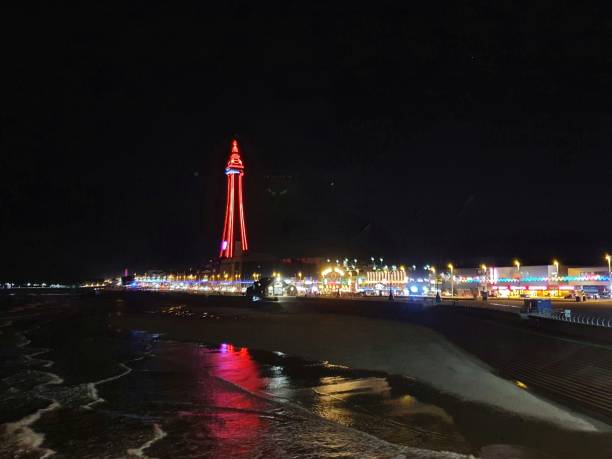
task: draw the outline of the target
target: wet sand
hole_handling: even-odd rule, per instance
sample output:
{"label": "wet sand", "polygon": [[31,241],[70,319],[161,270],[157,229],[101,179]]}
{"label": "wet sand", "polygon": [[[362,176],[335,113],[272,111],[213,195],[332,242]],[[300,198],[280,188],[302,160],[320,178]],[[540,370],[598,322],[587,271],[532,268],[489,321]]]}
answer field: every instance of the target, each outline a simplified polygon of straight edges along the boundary
{"label": "wet sand", "polygon": [[478,403],[523,417],[554,424],[564,429],[586,432],[609,431],[609,426],[535,395],[512,382],[499,377],[485,364],[448,341],[441,335],[427,328],[400,321],[342,315],[300,312],[284,313],[229,306],[213,306],[209,301],[195,309],[208,313],[206,318],[179,317],[141,313],[123,313],[111,319],[115,326],[126,329],[142,329],[165,334],[165,338],[180,340],[219,343],[225,342],[257,349],[282,352],[317,361],[324,361],[357,369],[372,370],[416,379],[444,393],[450,394],[466,401]]}

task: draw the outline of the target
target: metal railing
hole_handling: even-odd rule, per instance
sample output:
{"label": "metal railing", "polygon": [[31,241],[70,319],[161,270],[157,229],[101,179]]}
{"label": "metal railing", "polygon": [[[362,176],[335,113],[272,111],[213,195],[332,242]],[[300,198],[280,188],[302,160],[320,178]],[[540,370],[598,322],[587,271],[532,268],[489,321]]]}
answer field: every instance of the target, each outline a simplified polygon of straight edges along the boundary
{"label": "metal railing", "polygon": [[592,326],[608,328],[612,328],[612,318],[607,318],[581,314],[571,315],[567,316],[564,312],[556,312],[556,311],[549,314],[541,313],[529,313],[529,316],[541,317],[570,323]]}

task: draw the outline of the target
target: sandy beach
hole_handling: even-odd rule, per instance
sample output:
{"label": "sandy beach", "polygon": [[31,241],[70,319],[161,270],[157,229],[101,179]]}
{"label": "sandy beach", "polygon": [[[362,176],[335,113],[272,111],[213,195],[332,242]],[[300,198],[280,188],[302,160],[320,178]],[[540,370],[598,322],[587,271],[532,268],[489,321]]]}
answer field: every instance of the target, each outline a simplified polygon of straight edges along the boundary
{"label": "sandy beach", "polygon": [[208,302],[204,305],[196,306],[197,310],[206,312],[207,316],[196,318],[138,313],[121,313],[111,319],[114,326],[124,329],[141,329],[164,334],[164,339],[214,343],[224,343],[264,350],[281,352],[316,361],[324,361],[357,369],[374,370],[415,379],[436,389],[465,401],[483,404],[498,410],[510,412],[523,417],[554,424],[564,429],[587,432],[608,431],[607,425],[535,395],[513,382],[499,377],[483,362],[449,342],[441,335],[427,328],[401,321],[332,314],[275,312],[230,306],[215,306]]}

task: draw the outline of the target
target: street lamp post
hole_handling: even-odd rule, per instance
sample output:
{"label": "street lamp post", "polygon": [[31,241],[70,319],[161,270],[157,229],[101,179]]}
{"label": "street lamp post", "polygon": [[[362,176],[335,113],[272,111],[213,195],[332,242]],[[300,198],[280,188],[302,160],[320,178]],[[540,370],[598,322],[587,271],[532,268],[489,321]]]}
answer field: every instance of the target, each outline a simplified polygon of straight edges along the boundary
{"label": "street lamp post", "polygon": [[450,268],[451,280],[451,297],[454,297],[454,267],[450,262],[448,265],[449,270]]}
{"label": "street lamp post", "polygon": [[439,297],[438,286],[437,287],[438,281],[437,283],[436,268],[432,266],[429,269],[432,274],[433,274],[434,278],[434,290],[436,294],[436,299]]}
{"label": "street lamp post", "polygon": [[608,263],[609,285],[609,290],[611,294],[610,295],[612,298],[612,271],[611,264],[612,256],[608,254],[606,254],[605,259],[606,259]]}
{"label": "street lamp post", "polygon": [[488,291],[487,284],[487,267],[484,263],[483,265],[482,263],[481,268],[483,272],[483,277],[484,291]]}
{"label": "street lamp post", "polygon": [[555,266],[556,270],[555,276],[556,278],[557,289],[557,293],[559,296],[560,290],[559,269],[559,263],[556,259],[554,260],[553,261],[553,265]]}
{"label": "street lamp post", "polygon": [[[521,272],[520,274],[520,264],[519,260],[515,260],[514,263],[514,264],[517,268],[517,269],[519,280],[520,283]],[[519,293],[520,295],[520,291],[519,289]]]}

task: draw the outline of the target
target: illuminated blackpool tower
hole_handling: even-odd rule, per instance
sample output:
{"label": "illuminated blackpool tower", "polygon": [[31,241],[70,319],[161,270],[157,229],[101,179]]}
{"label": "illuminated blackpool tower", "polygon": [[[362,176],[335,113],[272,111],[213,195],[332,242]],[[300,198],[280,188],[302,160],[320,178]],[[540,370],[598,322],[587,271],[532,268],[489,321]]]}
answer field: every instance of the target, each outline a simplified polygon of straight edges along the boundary
{"label": "illuminated blackpool tower", "polygon": [[[230,156],[225,171],[227,182],[226,207],[223,233],[221,243],[220,258],[233,258],[234,252],[235,244],[239,242],[241,251],[247,251],[248,247],[246,230],[244,213],[243,194],[243,188],[244,166],[240,154],[237,141],[233,140]],[[238,235],[234,234],[236,223],[237,219],[240,227],[240,237],[238,242]]]}

